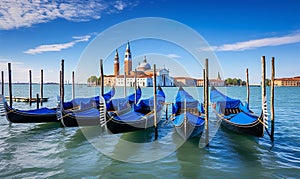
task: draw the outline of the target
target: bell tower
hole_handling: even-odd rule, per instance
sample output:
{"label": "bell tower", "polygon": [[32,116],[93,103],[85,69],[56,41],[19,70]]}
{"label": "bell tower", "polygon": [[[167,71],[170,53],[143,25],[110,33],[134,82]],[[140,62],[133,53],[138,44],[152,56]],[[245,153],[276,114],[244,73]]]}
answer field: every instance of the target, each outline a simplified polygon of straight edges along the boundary
{"label": "bell tower", "polygon": [[119,57],[117,49],[115,53],[114,64],[114,76],[118,76],[119,74]]}
{"label": "bell tower", "polygon": [[124,70],[126,75],[130,75],[130,73],[132,70],[132,63],[131,54],[129,42],[128,41],[125,54],[124,63]]}

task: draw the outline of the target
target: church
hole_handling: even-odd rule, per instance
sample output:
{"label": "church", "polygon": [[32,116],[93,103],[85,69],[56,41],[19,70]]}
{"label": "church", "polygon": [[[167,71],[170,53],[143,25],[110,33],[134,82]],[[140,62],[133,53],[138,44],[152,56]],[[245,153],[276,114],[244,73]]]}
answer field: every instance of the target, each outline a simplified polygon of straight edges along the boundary
{"label": "church", "polygon": [[[150,63],[147,62],[146,55],[141,63],[137,64],[139,65],[133,70],[132,69],[132,59],[129,41],[127,44],[125,53],[124,58],[124,74],[120,74],[120,61],[118,52],[117,49],[115,53],[114,64],[114,74],[105,76],[104,81],[104,85],[107,86],[125,86],[132,87],[136,84],[138,86],[142,87],[146,87],[153,86],[153,70],[151,67]],[[174,86],[174,78],[169,76],[169,70],[164,67],[156,69],[156,80],[157,86]]]}

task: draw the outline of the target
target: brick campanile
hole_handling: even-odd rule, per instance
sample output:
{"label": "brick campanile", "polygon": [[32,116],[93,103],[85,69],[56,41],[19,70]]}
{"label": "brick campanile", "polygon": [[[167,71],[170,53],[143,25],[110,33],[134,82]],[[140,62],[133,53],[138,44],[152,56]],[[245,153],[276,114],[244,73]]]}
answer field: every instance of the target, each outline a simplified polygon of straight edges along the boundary
{"label": "brick campanile", "polygon": [[124,70],[126,75],[130,75],[130,73],[132,70],[132,63],[131,54],[129,42],[128,41],[125,54],[124,63]]}
{"label": "brick campanile", "polygon": [[116,51],[114,61],[114,76],[118,76],[119,74],[119,57],[117,49]]}

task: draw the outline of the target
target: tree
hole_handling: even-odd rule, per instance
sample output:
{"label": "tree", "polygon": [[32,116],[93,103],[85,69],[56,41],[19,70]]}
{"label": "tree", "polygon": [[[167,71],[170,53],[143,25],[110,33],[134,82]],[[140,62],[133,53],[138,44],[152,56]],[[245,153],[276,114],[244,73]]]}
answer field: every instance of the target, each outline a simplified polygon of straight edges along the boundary
{"label": "tree", "polygon": [[231,79],[233,78],[228,78],[225,80],[225,84],[228,85],[240,85],[238,86],[242,85],[246,85],[246,82],[240,79],[235,78]]}
{"label": "tree", "polygon": [[240,79],[237,80],[237,85],[240,85],[238,86],[242,85],[242,80]]}
{"label": "tree", "polygon": [[238,79],[236,78],[235,77],[232,81],[232,85],[238,85]]}
{"label": "tree", "polygon": [[92,76],[88,78],[87,82],[90,84],[96,84],[96,83],[98,80],[99,79],[95,76]]}
{"label": "tree", "polygon": [[225,81],[226,85],[232,85],[232,79],[231,78],[227,78]]}

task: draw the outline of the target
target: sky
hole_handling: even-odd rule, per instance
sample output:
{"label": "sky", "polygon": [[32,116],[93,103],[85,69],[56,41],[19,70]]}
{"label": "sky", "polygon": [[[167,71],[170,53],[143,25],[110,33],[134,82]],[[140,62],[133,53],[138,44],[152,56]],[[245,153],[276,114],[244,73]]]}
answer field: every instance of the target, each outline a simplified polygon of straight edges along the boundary
{"label": "sky", "polygon": [[[197,57],[183,45],[166,40],[146,38],[138,38],[134,40],[129,38],[140,30],[156,32],[159,37],[163,32],[165,36],[177,33],[181,27],[190,32],[196,32],[207,46],[207,50],[214,55],[222,70],[221,75],[223,79],[236,77],[245,80],[245,69],[249,68],[250,84],[259,84],[261,79],[261,57],[266,56],[267,72],[267,77],[270,78],[270,59],[275,56],[276,77],[288,77],[299,76],[300,34],[300,15],[299,10],[300,2],[296,0],[246,0],[242,1],[236,0],[179,1],[175,0],[152,0],[148,1],[134,0],[123,0],[111,1],[107,0],[85,1],[75,1],[1,0],[0,5],[0,67],[7,79],[7,63],[11,62],[14,82],[28,82],[28,71],[32,70],[34,83],[40,81],[40,70],[44,69],[44,82],[59,82],[60,59],[65,59],[65,79],[71,82],[71,73],[81,68],[89,69],[89,64],[97,69],[98,65],[93,62],[103,57],[105,61],[105,73],[109,74],[113,73],[112,63],[115,50],[119,50],[120,62],[124,57],[126,43],[130,40],[133,62],[135,67],[146,55],[149,63],[158,63],[157,66],[169,68],[171,76],[182,76],[186,74],[196,78],[202,78],[202,65],[196,65],[192,63]],[[167,19],[172,23],[164,23],[160,25],[147,26],[142,23],[126,28],[120,31],[123,38],[116,36],[110,37],[123,40],[114,46],[106,45],[112,49],[94,49],[95,56],[93,60],[87,59],[85,54],[99,41],[104,45],[112,42],[99,37],[104,34],[120,24],[126,25],[135,20],[149,17]],[[176,38],[185,39],[186,43],[197,44],[189,36],[186,32],[175,35]],[[216,76],[218,71],[209,70],[212,77]],[[96,74],[98,70],[92,69],[89,74]],[[163,30],[169,30],[169,34]],[[195,50],[201,48],[195,46]],[[209,67],[215,67],[215,63]],[[84,74],[76,74],[80,76]],[[205,56],[200,61],[204,60]]]}

